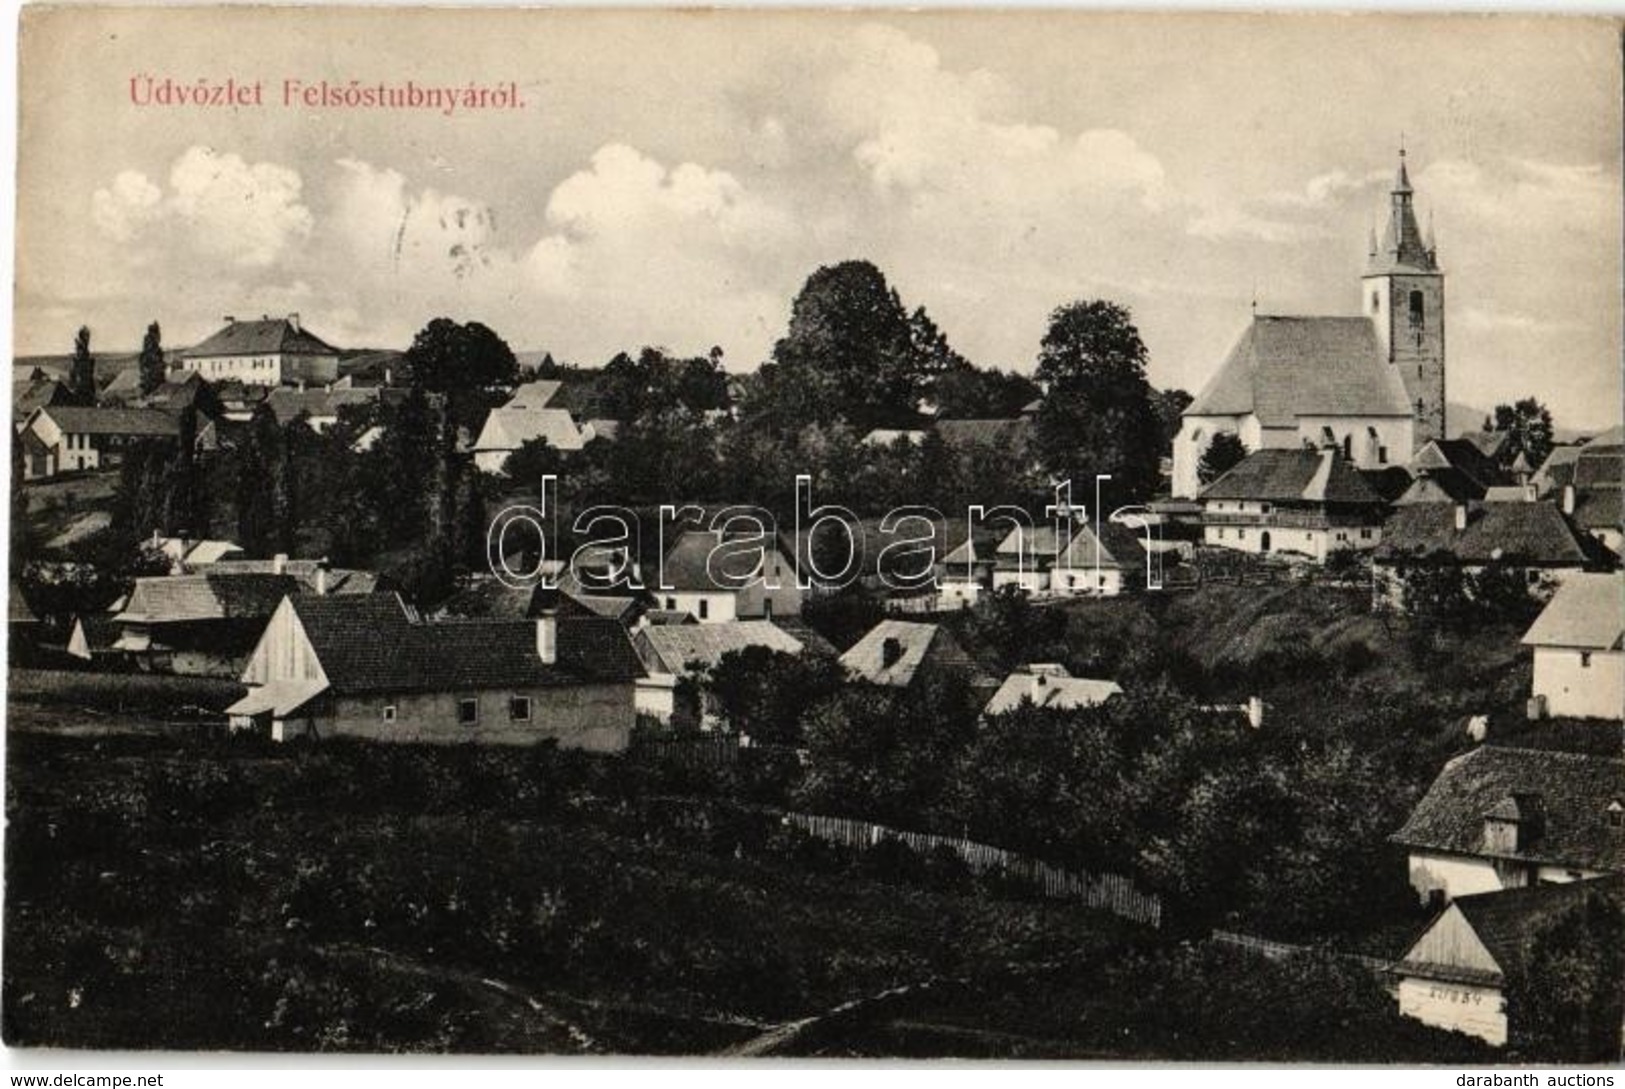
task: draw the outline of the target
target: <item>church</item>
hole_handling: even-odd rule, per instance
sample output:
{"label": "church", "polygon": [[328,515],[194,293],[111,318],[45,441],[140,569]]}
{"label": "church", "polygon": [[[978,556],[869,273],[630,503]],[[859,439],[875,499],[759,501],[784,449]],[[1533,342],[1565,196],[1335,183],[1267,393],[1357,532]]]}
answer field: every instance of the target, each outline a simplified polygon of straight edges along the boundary
{"label": "church", "polygon": [[1413,193],[1402,148],[1383,238],[1372,231],[1359,316],[1281,316],[1256,314],[1216,374],[1187,408],[1173,450],[1172,495],[1192,498],[1199,492],[1198,463],[1216,434],[1230,432],[1250,450],[1335,447],[1360,470],[1406,465],[1422,444],[1445,435],[1445,365],[1444,278],[1431,237],[1423,238],[1413,207]]}

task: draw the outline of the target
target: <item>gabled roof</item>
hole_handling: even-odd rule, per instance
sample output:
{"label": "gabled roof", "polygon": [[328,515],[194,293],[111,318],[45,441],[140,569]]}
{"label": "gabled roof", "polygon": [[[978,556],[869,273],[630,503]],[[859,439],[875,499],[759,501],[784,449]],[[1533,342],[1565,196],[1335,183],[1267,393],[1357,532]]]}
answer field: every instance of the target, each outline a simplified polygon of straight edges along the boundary
{"label": "gabled roof", "polygon": [[613,621],[593,616],[557,619],[556,663],[543,664],[537,650],[537,622],[528,620],[451,620],[428,622],[416,618],[394,593],[333,596],[302,595],[288,599],[335,695],[353,695],[404,692],[454,692],[480,689],[627,682],[643,673],[623,627]]}
{"label": "gabled roof", "polygon": [[72,396],[64,384],[54,379],[44,379],[13,385],[13,420],[19,422],[25,419],[37,408],[68,403]]}
{"label": "gabled roof", "polygon": [[[748,584],[762,565],[764,553],[770,561],[775,552],[787,561],[789,557],[781,541],[776,540],[754,547],[746,541],[726,541],[719,531],[692,530],[682,534],[661,561],[658,588],[685,592],[738,592]],[[796,576],[793,567],[786,561],[779,577],[781,582],[792,583]]]}
{"label": "gabled roof", "polygon": [[1419,475],[1426,471],[1436,475],[1452,474],[1468,487],[1464,498],[1482,498],[1487,489],[1494,486],[1514,484],[1513,478],[1475,443],[1463,438],[1453,439],[1434,439],[1425,444],[1413,457],[1410,464],[1412,472]]}
{"label": "gabled roof", "polygon": [[1524,645],[1600,650],[1618,650],[1625,646],[1625,575],[1576,573],[1565,578],[1553,597],[1522,639]]}
{"label": "gabled roof", "polygon": [[1380,502],[1354,467],[1335,450],[1285,449],[1262,449],[1252,453],[1200,491],[1201,500],[1246,500],[1280,502],[1306,502],[1374,505]]}
{"label": "gabled roof", "polygon": [[503,407],[491,410],[474,445],[475,452],[516,450],[529,441],[545,439],[549,446],[562,451],[579,451],[588,441],[568,411],[558,408],[527,409]]}
{"label": "gabled roof", "polygon": [[1614,873],[1625,872],[1625,829],[1610,822],[1607,811],[1611,803],[1625,801],[1625,761],[1565,752],[1484,746],[1448,762],[1392,840],[1411,848],[1491,858],[1484,848],[1484,817],[1511,795],[1538,795],[1544,810],[1544,828],[1533,843],[1511,855],[1495,856]]}
{"label": "gabled roof", "polygon": [[138,578],[125,608],[114,618],[121,623],[161,624],[233,619],[268,618],[286,595],[299,593],[302,588],[298,580],[289,575],[249,573],[229,574],[209,573]]}
{"label": "gabled roof", "polygon": [[995,715],[1015,710],[1024,700],[1040,708],[1071,709],[1094,706],[1121,692],[1121,687],[1113,681],[1072,677],[1062,666],[1049,667],[1031,667],[1013,672],[1007,677],[986,706],[984,714]]}
{"label": "gabled roof", "polygon": [[185,358],[282,353],[287,354],[336,355],[337,349],[286,318],[231,322],[205,340],[180,354]]}
{"label": "gabled roof", "polygon": [[1573,525],[1553,503],[1541,501],[1467,503],[1467,527],[1457,531],[1457,505],[1448,503],[1423,503],[1400,506],[1387,523],[1375,559],[1389,560],[1407,556],[1420,558],[1442,551],[1467,564],[1485,564],[1497,559],[1558,566],[1581,566],[1594,560],[1595,543]]}
{"label": "gabled roof", "polygon": [[1511,432],[1505,431],[1466,430],[1458,436],[1458,440],[1470,443],[1483,455],[1492,459],[1497,458],[1506,447],[1511,439]]}
{"label": "gabled roof", "polygon": [[[973,683],[988,680],[975,662],[960,646],[951,634],[942,625],[888,619],[880,622],[840,657],[841,664],[859,679],[883,686],[908,687],[920,674],[923,666],[964,673]],[[888,664],[886,658],[886,648],[893,640],[898,650],[898,656]]]}
{"label": "gabled roof", "polygon": [[1299,416],[1412,416],[1412,409],[1397,369],[1385,362],[1374,325],[1365,317],[1291,317],[1258,315],[1253,320],[1218,371],[1182,415],[1188,416],[1257,416],[1264,427],[1296,427]]}
{"label": "gabled roof", "polygon": [[1102,520],[1097,538],[1093,522],[1085,525],[1076,533],[1057,562],[1057,566],[1082,569],[1104,568],[1145,569],[1146,555],[1141,532],[1111,520]]}
{"label": "gabled roof", "polygon": [[174,437],[180,432],[176,416],[154,409],[136,408],[53,405],[40,410],[42,414],[52,419],[65,433],[146,437]]}
{"label": "gabled roof", "polygon": [[[1538,937],[1552,924],[1593,896],[1610,898],[1617,910],[1625,883],[1619,877],[1536,885],[1457,897],[1399,962],[1400,972],[1472,981],[1499,983],[1523,969]],[[1451,925],[1454,917],[1469,927],[1482,949],[1461,959],[1480,962],[1486,953],[1497,969],[1489,970],[1434,963],[1428,959],[1428,952],[1448,948],[1428,939],[1434,928]]]}
{"label": "gabled roof", "polygon": [[8,600],[8,621],[13,624],[24,623],[37,623],[40,619],[29,606],[23,593],[20,583],[17,579],[10,579],[9,583]]}
{"label": "gabled roof", "polygon": [[333,389],[322,388],[301,390],[291,387],[277,387],[266,396],[266,403],[275,415],[278,423],[284,426],[303,413],[313,418],[336,417],[340,409],[347,406],[365,405],[378,401],[381,395],[380,387]]}
{"label": "gabled roof", "polygon": [[650,671],[681,675],[715,666],[725,654],[757,646],[784,653],[799,654],[805,649],[802,642],[770,620],[747,620],[705,624],[652,625],[637,634],[635,642],[645,666]]}
{"label": "gabled roof", "polygon": [[508,401],[503,407],[513,409],[540,409],[548,407],[564,383],[556,380],[534,380],[517,387]]}
{"label": "gabled roof", "polygon": [[1625,489],[1597,487],[1586,491],[1577,496],[1573,516],[1575,523],[1589,530],[1612,529],[1616,530],[1625,529]]}

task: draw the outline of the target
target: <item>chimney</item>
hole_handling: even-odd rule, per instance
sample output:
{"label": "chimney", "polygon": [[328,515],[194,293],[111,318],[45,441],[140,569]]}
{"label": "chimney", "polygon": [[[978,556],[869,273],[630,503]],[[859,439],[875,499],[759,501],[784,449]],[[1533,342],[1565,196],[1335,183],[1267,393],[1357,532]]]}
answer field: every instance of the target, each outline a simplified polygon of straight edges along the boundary
{"label": "chimney", "polygon": [[287,320],[293,331],[296,333],[301,332],[300,315],[296,312],[288,314]]}
{"label": "chimney", "polygon": [[1564,485],[1562,496],[1562,512],[1567,515],[1573,515],[1576,502],[1576,492],[1573,483]]}
{"label": "chimney", "polygon": [[156,527],[152,530],[151,546],[155,548],[160,546],[162,541],[161,530]]}
{"label": "chimney", "polygon": [[273,556],[273,573],[278,575],[285,574],[289,556],[285,553],[278,553]]}
{"label": "chimney", "polygon": [[1246,706],[1246,714],[1250,727],[1256,730],[1262,727],[1264,716],[1264,704],[1261,697],[1257,695],[1249,696]]}
{"label": "chimney", "polygon": [[1538,490],[1536,485],[1531,482],[1525,482],[1523,486],[1524,498],[1525,502],[1535,502],[1538,498]]}
{"label": "chimney", "polygon": [[1465,503],[1457,503],[1454,508],[1454,517],[1455,531],[1460,532],[1465,531],[1468,525],[1468,509]]}
{"label": "chimney", "polygon": [[541,613],[536,619],[536,649],[539,660],[545,665],[554,665],[557,659],[557,617],[555,612],[549,610]]}
{"label": "chimney", "polygon": [[897,663],[902,658],[903,650],[900,640],[894,637],[886,637],[882,643],[882,653],[881,668],[889,668]]}
{"label": "chimney", "polygon": [[325,596],[328,590],[328,570],[324,567],[318,567],[316,571],[315,591],[318,596]]}
{"label": "chimney", "polygon": [[236,323],[236,316],[228,315],[223,319],[227,326],[234,326]]}

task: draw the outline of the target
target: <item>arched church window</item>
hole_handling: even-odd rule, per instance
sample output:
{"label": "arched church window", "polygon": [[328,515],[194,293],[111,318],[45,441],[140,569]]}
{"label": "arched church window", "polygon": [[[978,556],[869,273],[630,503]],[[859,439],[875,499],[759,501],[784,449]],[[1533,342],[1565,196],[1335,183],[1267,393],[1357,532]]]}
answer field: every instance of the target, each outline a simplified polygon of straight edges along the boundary
{"label": "arched church window", "polygon": [[1352,460],[1352,435],[1345,435],[1342,442],[1343,452],[1344,459]]}
{"label": "arched church window", "polygon": [[1374,314],[1380,309],[1380,301],[1379,294],[1375,291],[1373,291],[1371,297],[1371,308]]}
{"label": "arched church window", "polygon": [[1416,290],[1409,292],[1409,316],[1410,324],[1414,326],[1420,326],[1424,325],[1425,305],[1423,292]]}

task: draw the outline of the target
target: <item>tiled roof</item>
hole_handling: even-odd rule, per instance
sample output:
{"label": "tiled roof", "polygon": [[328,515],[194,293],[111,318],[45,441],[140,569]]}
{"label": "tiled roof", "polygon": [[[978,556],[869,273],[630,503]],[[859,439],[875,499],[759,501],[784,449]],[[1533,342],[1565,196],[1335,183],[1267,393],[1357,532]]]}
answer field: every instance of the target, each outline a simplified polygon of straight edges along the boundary
{"label": "tiled roof", "polygon": [[[858,678],[878,685],[906,687],[913,683],[928,660],[932,666],[966,674],[974,682],[987,680],[972,658],[963,650],[951,634],[941,625],[888,619],[880,622],[840,657],[841,664]],[[888,664],[886,660],[886,648],[893,640],[899,651],[898,657]]]}
{"label": "tiled roof", "polygon": [[1223,364],[1183,415],[1242,416],[1255,413],[1265,427],[1293,427],[1300,416],[1411,416],[1412,408],[1396,368],[1385,363],[1374,325],[1365,317],[1301,317],[1256,316]]}
{"label": "tiled roof", "polygon": [[178,434],[178,422],[176,417],[156,409],[54,405],[42,410],[65,432],[77,434],[172,437]]}
{"label": "tiled roof", "polygon": [[518,386],[504,407],[512,409],[540,409],[548,407],[561,388],[562,382],[555,380],[535,380]]}
{"label": "tiled roof", "polygon": [[1296,501],[1371,505],[1379,502],[1356,469],[1335,450],[1283,449],[1262,449],[1249,455],[1202,490],[1199,497],[1204,500],[1246,500],[1280,502]]}
{"label": "tiled roof", "polygon": [[115,619],[122,623],[177,623],[224,619],[269,618],[285,595],[299,593],[303,588],[298,580],[289,575],[249,573],[233,574],[207,573],[138,578],[124,609]]}
{"label": "tiled roof", "polygon": [[186,358],[281,353],[286,354],[337,355],[337,350],[301,326],[296,326],[286,318],[239,321],[230,323],[200,343],[180,353]]}
{"label": "tiled roof", "polygon": [[298,389],[290,387],[278,387],[270,392],[266,400],[280,425],[286,425],[302,413],[314,417],[336,417],[342,407],[370,404],[380,399],[380,389],[376,387],[337,389]]}
{"label": "tiled roof", "polygon": [[1059,566],[1083,569],[1102,568],[1144,569],[1146,559],[1143,534],[1139,530],[1105,519],[1100,525],[1098,538],[1093,521],[1080,528],[1069,543],[1063,555],[1057,562]]}
{"label": "tiled roof", "polygon": [[1465,439],[1435,439],[1424,445],[1411,460],[1410,467],[1412,472],[1419,475],[1425,471],[1438,475],[1442,473],[1454,474],[1472,493],[1465,498],[1482,498],[1486,490],[1493,486],[1514,484],[1510,475],[1474,443]]}
{"label": "tiled roof", "polygon": [[[1617,877],[1581,881],[1535,885],[1458,897],[1440,918],[1459,912],[1499,969],[1499,978],[1484,981],[1497,982],[1522,971],[1537,939],[1549,926],[1591,897],[1607,897],[1619,911],[1625,882]],[[1432,944],[1420,940],[1400,961],[1400,972],[1426,976],[1440,973],[1467,977],[1458,966],[1430,964],[1420,959],[1420,951]]]}
{"label": "tiled roof", "polygon": [[529,620],[470,619],[428,622],[416,619],[395,594],[302,596],[290,600],[335,695],[420,691],[450,692],[525,686],[547,686],[630,681],[643,673],[623,627],[611,620],[595,617],[558,618],[556,663],[544,665],[537,652],[537,622]]}
{"label": "tiled roof", "polygon": [[1581,450],[1575,462],[1572,483],[1579,489],[1601,486],[1617,488],[1625,485],[1625,452],[1617,447],[1595,447],[1589,445]]}
{"label": "tiled roof", "polygon": [[587,441],[569,412],[559,408],[524,409],[503,407],[491,410],[473,447],[477,451],[514,451],[530,440],[545,439],[549,446],[562,451],[579,451]]}
{"label": "tiled roof", "polygon": [[70,397],[67,387],[54,379],[44,379],[21,384],[13,384],[13,420],[19,422],[25,419],[36,409],[55,404],[65,403]]}
{"label": "tiled roof", "polygon": [[1619,650],[1625,643],[1625,575],[1576,573],[1567,577],[1521,641],[1526,645],[1564,647],[1600,650]]}
{"label": "tiled roof", "polygon": [[1573,517],[1574,521],[1579,525],[1588,529],[1625,529],[1625,493],[1625,489],[1598,487],[1577,495]]}
{"label": "tiled roof", "polygon": [[[320,571],[326,570],[325,591],[329,594],[371,594],[378,590],[382,581],[378,573],[366,570],[325,567],[326,560],[302,559],[288,559],[281,562],[281,573],[296,579],[301,589],[313,592],[317,589]],[[230,553],[211,563],[187,560],[195,573],[231,576],[276,574],[279,561],[272,559],[248,559],[237,553]]]}
{"label": "tiled roof", "polygon": [[1002,714],[1015,709],[1025,700],[1039,707],[1065,709],[1094,706],[1121,692],[1121,687],[1112,681],[1071,677],[1062,667],[1013,671],[1004,681],[986,706],[985,713],[989,715]]}
{"label": "tiled roof", "polygon": [[1485,456],[1492,459],[1498,457],[1511,438],[1511,433],[1506,431],[1463,430],[1457,440],[1470,443]]}
{"label": "tiled roof", "polygon": [[[771,562],[774,549],[788,561],[781,545],[756,547],[745,541],[727,542],[719,532],[689,531],[680,536],[661,562],[658,586],[682,592],[736,592],[745,587],[762,564],[763,552]],[[782,583],[792,583],[797,575],[787,562],[778,577]]]}
{"label": "tiled roof", "polygon": [[1514,502],[1467,503],[1467,527],[1457,531],[1457,504],[1445,503],[1421,503],[1399,507],[1387,523],[1375,557],[1380,560],[1427,556],[1440,551],[1450,553],[1463,563],[1482,564],[1496,559],[1517,560],[1525,563],[1580,566],[1592,560],[1594,545],[1551,502]]}
{"label": "tiled roof", "polygon": [[1446,764],[1393,840],[1410,848],[1487,857],[1484,847],[1484,816],[1511,795],[1537,795],[1545,812],[1544,828],[1530,845],[1509,858],[1616,873],[1625,871],[1625,828],[1612,823],[1606,810],[1615,802],[1625,803],[1625,761],[1565,752],[1483,746]]}
{"label": "tiled roof", "polygon": [[758,646],[783,653],[798,654],[804,649],[803,643],[773,622],[766,620],[748,620],[707,624],[651,626],[638,633],[635,642],[646,667],[653,672],[685,674],[696,668],[703,669],[715,666],[726,653]]}
{"label": "tiled roof", "polygon": [[1033,428],[1028,418],[1010,419],[944,419],[936,421],[934,429],[945,444],[952,449],[962,453],[972,448],[1001,448],[1017,454],[1024,449]]}
{"label": "tiled roof", "polygon": [[1542,496],[1560,489],[1573,481],[1574,468],[1583,447],[1572,445],[1561,445],[1553,448],[1546,459],[1536,471],[1531,479],[1537,486]]}

